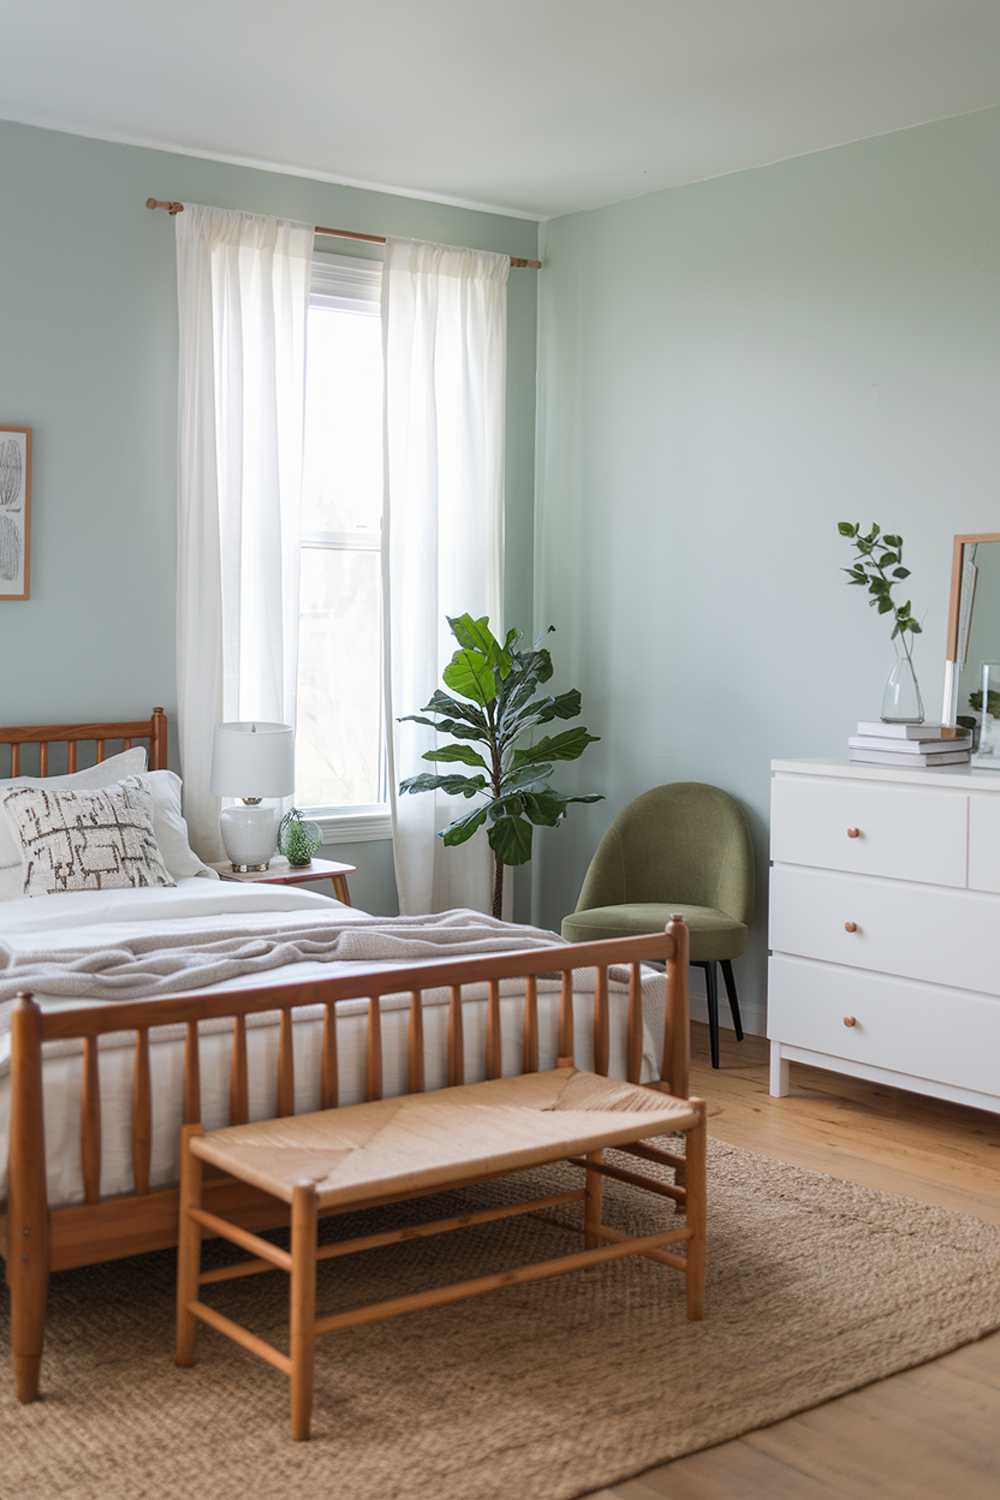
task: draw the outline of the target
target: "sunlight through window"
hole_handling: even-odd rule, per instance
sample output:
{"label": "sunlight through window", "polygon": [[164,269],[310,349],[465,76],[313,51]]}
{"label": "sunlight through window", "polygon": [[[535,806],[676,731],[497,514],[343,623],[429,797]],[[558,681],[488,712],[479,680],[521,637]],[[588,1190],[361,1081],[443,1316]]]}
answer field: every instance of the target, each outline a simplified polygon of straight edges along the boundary
{"label": "sunlight through window", "polygon": [[325,810],[368,807],[385,802],[384,739],[381,674],[382,371],[379,262],[332,256],[317,256],[309,309],[302,535],[297,737],[296,800],[300,806]]}

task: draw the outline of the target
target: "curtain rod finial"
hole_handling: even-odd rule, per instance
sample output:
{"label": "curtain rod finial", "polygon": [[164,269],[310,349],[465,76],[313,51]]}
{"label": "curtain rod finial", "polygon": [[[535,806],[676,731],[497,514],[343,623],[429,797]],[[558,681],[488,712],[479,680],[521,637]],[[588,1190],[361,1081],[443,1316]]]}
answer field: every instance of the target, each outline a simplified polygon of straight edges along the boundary
{"label": "curtain rod finial", "polygon": [[158,200],[153,197],[149,197],[146,201],[146,205],[147,209],[164,209],[172,216],[182,212],[184,208],[184,203],[177,201],[170,201]]}

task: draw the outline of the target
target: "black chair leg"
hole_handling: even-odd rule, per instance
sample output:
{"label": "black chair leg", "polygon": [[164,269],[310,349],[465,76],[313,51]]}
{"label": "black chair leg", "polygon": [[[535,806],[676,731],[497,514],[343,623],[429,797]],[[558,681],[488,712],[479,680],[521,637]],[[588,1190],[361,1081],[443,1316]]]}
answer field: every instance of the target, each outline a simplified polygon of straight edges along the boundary
{"label": "black chair leg", "polygon": [[710,961],[701,965],[704,970],[706,978],[706,988],[710,1033],[711,1066],[715,1069],[720,1069],[720,1040],[719,1031],[717,966],[715,961]]}
{"label": "black chair leg", "polygon": [[734,974],[731,961],[723,959],[721,966],[728,1000],[732,1016],[736,1036],[738,1041],[742,1041],[744,1037],[738,1000]]}

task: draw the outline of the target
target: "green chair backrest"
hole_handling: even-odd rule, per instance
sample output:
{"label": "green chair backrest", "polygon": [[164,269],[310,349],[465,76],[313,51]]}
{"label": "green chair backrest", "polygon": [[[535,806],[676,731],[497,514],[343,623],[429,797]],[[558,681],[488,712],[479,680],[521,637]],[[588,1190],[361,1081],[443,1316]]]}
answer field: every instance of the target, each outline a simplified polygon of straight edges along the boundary
{"label": "green chair backrest", "polygon": [[741,806],[723,790],[701,783],[684,782],[659,786],[638,797],[617,816],[593,856],[575,910],[633,903],[681,903],[712,907],[749,926],[754,913],[754,855],[747,821]]}

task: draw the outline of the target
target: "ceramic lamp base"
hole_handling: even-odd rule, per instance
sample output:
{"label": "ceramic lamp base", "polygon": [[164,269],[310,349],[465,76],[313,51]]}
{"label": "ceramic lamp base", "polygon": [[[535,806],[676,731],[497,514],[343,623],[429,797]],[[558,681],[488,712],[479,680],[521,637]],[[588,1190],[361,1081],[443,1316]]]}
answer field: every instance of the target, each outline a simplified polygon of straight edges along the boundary
{"label": "ceramic lamp base", "polygon": [[263,872],[267,869],[276,847],[276,819],[274,807],[241,804],[223,809],[220,814],[220,830],[225,851],[235,873]]}

